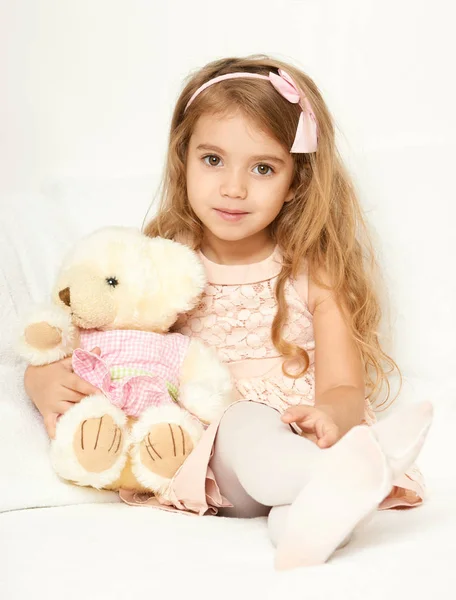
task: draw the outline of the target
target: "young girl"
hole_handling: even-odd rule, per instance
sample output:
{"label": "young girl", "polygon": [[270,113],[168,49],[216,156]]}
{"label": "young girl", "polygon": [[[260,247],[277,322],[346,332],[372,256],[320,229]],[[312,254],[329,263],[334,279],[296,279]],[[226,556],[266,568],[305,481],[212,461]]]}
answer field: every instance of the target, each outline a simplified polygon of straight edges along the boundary
{"label": "young girl", "polygon": [[[423,487],[419,471],[413,466],[432,420],[431,404],[419,404],[376,423],[372,406],[387,381],[386,373],[397,366],[380,347],[377,331],[381,312],[369,269],[374,262],[358,200],[335,147],[333,121],[314,81],[293,66],[263,56],[220,60],[209,64],[191,77],[178,100],[172,119],[164,191],[158,214],[146,228],[146,234],[182,240],[199,252],[210,280],[200,304],[177,322],[175,330],[203,339],[230,367],[239,401],[227,409],[221,419],[207,428],[200,442],[174,478],[169,508],[193,513],[243,517],[268,515],[269,534],[276,548],[276,566],[282,569],[325,562],[355,528],[378,508],[416,506],[423,501]],[[28,367],[25,378],[26,390],[43,415],[51,437],[57,416],[94,389],[71,372],[70,358],[45,367]],[[125,502],[158,505],[157,500],[122,491]]]}

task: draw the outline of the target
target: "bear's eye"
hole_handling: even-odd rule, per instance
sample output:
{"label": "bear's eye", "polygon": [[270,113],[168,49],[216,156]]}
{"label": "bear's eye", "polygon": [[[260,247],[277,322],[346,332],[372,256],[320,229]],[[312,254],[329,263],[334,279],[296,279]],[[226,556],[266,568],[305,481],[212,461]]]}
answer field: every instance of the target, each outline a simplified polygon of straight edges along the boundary
{"label": "bear's eye", "polygon": [[111,287],[115,288],[118,284],[119,283],[117,279],[118,278],[112,277],[108,277],[107,279],[106,277],[106,281]]}

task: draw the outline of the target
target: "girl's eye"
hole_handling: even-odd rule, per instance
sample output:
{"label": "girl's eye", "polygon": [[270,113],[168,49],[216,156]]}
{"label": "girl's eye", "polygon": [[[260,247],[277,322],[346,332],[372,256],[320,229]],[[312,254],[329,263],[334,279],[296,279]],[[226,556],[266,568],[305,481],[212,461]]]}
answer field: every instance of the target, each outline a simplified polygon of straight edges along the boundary
{"label": "girl's eye", "polygon": [[258,174],[263,175],[269,175],[274,172],[272,168],[268,165],[265,164],[261,164],[256,166],[254,170],[255,172],[255,169],[258,169]]}
{"label": "girl's eye", "polygon": [[[266,164],[261,164],[256,166],[254,170],[257,174],[266,176],[271,174],[274,172],[273,168]],[[209,166],[215,167],[220,165],[221,159],[216,155],[208,155],[203,157],[204,162]],[[256,172],[255,169],[259,169]]]}
{"label": "girl's eye", "polygon": [[204,162],[210,166],[218,166],[220,161],[220,159],[218,156],[214,155],[208,155],[204,157],[203,158]]}

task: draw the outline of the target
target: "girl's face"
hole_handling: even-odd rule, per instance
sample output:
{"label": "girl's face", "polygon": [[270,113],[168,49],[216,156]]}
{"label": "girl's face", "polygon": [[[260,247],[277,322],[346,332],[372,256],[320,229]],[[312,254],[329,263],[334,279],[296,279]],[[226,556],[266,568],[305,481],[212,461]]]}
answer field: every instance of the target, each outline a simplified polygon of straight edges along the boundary
{"label": "girl's face", "polygon": [[238,111],[227,116],[205,115],[199,118],[189,142],[186,166],[187,192],[190,205],[203,224],[207,236],[213,240],[222,240],[226,242],[237,242],[246,238],[262,240],[269,237],[268,228],[280,211],[284,203],[292,200],[293,192],[290,188],[293,177],[293,159],[289,152],[275,139],[262,131]]}

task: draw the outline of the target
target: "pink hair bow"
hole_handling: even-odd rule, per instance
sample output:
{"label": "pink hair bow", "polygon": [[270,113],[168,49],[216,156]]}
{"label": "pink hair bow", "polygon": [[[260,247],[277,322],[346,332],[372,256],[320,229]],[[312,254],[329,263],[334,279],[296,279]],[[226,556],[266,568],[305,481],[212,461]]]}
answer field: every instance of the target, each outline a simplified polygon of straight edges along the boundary
{"label": "pink hair bow", "polygon": [[279,68],[278,75],[272,72],[269,73],[269,79],[277,91],[292,104],[299,104],[302,110],[299,120],[296,132],[295,139],[290,152],[295,153],[312,153],[317,151],[317,126],[316,119],[309,102],[306,96],[300,92],[290,75]]}
{"label": "pink hair bow", "polygon": [[193,94],[189,100],[184,110],[186,110],[198,95],[208,87],[218,82],[229,79],[240,78],[256,78],[269,80],[277,91],[286,99],[293,104],[298,104],[301,108],[301,112],[294,141],[290,153],[314,153],[317,149],[317,122],[308,99],[304,94],[300,92],[290,75],[279,68],[278,75],[270,71],[269,76],[261,74],[246,72],[236,72],[218,76],[208,81],[199,87]]}

